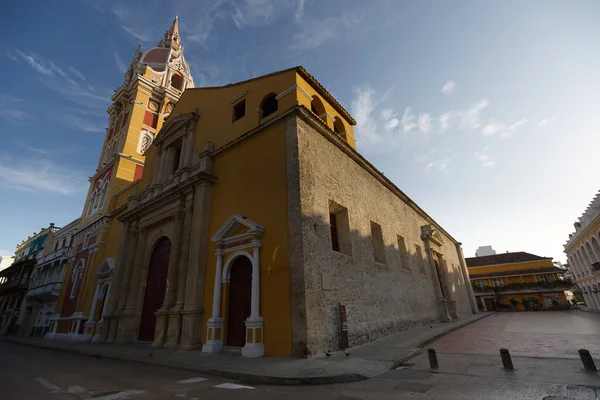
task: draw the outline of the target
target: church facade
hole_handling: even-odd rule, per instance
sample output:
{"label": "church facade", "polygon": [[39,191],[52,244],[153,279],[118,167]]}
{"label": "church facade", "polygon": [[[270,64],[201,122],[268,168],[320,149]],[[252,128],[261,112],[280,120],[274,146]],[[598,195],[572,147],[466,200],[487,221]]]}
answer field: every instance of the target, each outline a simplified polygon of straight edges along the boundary
{"label": "church facade", "polygon": [[[87,204],[100,192],[107,211],[87,221],[78,238],[70,283],[64,290],[60,318],[68,337],[119,342],[148,341],[156,348],[198,349],[212,354],[230,348],[249,358],[265,355],[309,357],[340,348],[359,345],[395,332],[435,321],[449,321],[477,310],[460,244],[378,170],[356,151],[353,118],[313,76],[300,66],[220,87],[195,88],[181,54],[176,21],[159,46],[135,57],[128,91],[146,99],[130,101],[131,116],[124,147],[112,165],[101,167],[93,180]],[[170,90],[174,79],[153,79],[161,68],[168,74],[181,74],[184,94]],[[149,111],[143,105],[157,101],[157,124],[153,130],[139,117]],[[83,285],[78,292],[73,287],[82,258],[90,268],[82,274]],[[96,180],[105,174],[112,176],[105,197]],[[122,164],[126,179],[112,183]],[[142,145],[144,158],[132,156]],[[150,82],[158,86],[140,88]],[[164,105],[177,103],[172,110]]]}

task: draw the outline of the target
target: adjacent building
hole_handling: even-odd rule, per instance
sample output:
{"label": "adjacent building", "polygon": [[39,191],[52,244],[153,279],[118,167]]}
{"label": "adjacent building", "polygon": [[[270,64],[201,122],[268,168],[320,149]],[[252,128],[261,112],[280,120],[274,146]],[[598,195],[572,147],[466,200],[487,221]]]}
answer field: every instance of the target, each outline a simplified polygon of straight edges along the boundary
{"label": "adjacent building", "polygon": [[0,272],[0,335],[7,334],[17,334],[22,332],[22,323],[25,316],[26,307],[26,295],[37,259],[41,256],[49,241],[50,235],[58,229],[51,223],[49,227],[45,228],[29,237],[17,246],[14,261],[9,267]]}
{"label": "adjacent building", "polygon": [[600,193],[599,191],[584,212],[574,224],[575,231],[569,235],[569,238],[564,246],[564,251],[567,256],[569,266],[576,280],[576,289],[583,295],[586,305],[591,308],[596,310],[600,310],[600,224]]}
{"label": "adjacent building", "polygon": [[492,246],[488,245],[486,246],[480,246],[476,251],[476,257],[486,256],[493,255],[497,254],[495,250],[493,250]]}
{"label": "adjacent building", "polygon": [[514,309],[519,310],[568,308],[568,304],[565,291],[570,290],[572,283],[563,277],[565,270],[554,265],[552,258],[542,257],[524,252],[512,252],[486,256],[465,258],[479,309],[483,311],[494,311],[498,309]]}
{"label": "adjacent building", "polygon": [[13,264],[15,257],[13,256],[0,256],[0,271],[1,271],[7,268],[11,265]]}
{"label": "adjacent building", "polygon": [[35,336],[43,336],[53,331],[53,326],[56,322],[55,317],[57,302],[69,261],[72,255],[71,250],[72,239],[80,220],[76,220],[61,228],[57,228],[50,232],[44,248],[41,255],[37,258],[26,294],[25,313],[20,331],[22,335]]}

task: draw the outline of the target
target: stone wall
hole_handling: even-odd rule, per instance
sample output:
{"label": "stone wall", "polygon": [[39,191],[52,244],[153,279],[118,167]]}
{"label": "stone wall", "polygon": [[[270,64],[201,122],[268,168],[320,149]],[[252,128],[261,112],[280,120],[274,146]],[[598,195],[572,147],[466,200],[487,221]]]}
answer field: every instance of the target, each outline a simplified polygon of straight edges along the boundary
{"label": "stone wall", "polygon": [[[340,336],[338,303],[345,303],[347,310],[350,346],[356,346],[396,332],[435,321],[439,318],[434,289],[433,271],[426,258],[425,246],[421,238],[421,226],[432,223],[421,216],[337,145],[297,116],[297,126],[292,127],[289,122],[286,131],[288,138],[288,153],[292,154],[295,140],[289,138],[297,132],[298,170],[288,169],[288,179],[295,179],[294,174],[299,175],[301,232],[296,236],[302,243],[304,290],[296,293],[305,297],[307,356],[340,349]],[[455,242],[441,232],[443,242],[441,251],[448,269],[448,284],[460,314],[471,313],[468,295],[461,270]],[[340,232],[342,244],[339,251],[333,251],[329,223],[329,212],[338,212],[343,209],[340,219],[347,218],[347,232]],[[383,263],[375,262],[372,237],[372,221],[380,226],[383,238]],[[399,250],[398,235],[404,238],[407,251],[403,258]],[[421,249],[424,259],[421,265],[416,252],[417,244]],[[290,224],[294,225],[293,216],[290,212]]]}

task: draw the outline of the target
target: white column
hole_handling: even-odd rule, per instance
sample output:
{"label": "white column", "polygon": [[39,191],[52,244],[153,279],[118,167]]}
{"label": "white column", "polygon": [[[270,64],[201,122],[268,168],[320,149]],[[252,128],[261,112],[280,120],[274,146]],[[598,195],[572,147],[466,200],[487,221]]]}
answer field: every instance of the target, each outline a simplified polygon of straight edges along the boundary
{"label": "white column", "polygon": [[95,314],[96,304],[97,306],[98,297],[100,289],[100,283],[98,283],[96,287],[92,305],[87,323],[91,323],[95,322],[93,321]]}
{"label": "white column", "polygon": [[105,315],[106,315],[107,310],[107,306],[109,302],[111,294],[110,290],[111,288],[111,282],[107,283],[106,296],[103,305],[102,311],[102,315],[101,320],[103,320]]}
{"label": "white column", "polygon": [[242,350],[242,356],[252,358],[259,357],[264,355],[263,331],[263,320],[260,314],[260,264],[259,259],[261,243],[260,240],[253,240],[252,243],[253,250],[252,261],[251,316],[245,321],[246,329],[246,343]]}
{"label": "white column", "polygon": [[224,252],[225,251],[221,249],[217,249],[216,253],[217,257],[215,278],[214,285],[213,299],[212,318],[219,318],[220,316],[221,295],[222,281],[222,267]]}
{"label": "white column", "polygon": [[260,276],[259,263],[260,241],[254,241],[253,244],[252,272],[252,285],[251,292],[252,296],[251,301],[251,317],[259,317],[260,291]]}
{"label": "white column", "polygon": [[217,259],[216,264],[213,297],[212,315],[207,322],[207,338],[205,343],[202,347],[202,351],[206,353],[214,353],[221,352],[223,346],[222,337],[223,333],[222,324],[222,318],[220,318],[221,292],[222,282],[222,268],[224,253],[224,249],[217,249],[216,251]]}

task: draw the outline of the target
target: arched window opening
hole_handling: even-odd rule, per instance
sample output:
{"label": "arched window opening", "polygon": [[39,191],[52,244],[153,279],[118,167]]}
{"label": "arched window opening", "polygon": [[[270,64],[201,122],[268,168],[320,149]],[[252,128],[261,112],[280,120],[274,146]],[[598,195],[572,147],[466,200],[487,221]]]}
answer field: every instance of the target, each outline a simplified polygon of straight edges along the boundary
{"label": "arched window opening", "polygon": [[343,121],[338,117],[336,117],[334,121],[334,131],[339,134],[342,134],[346,132],[346,130]]}
{"label": "arched window opening", "polygon": [[84,264],[82,260],[74,270],[72,276],[72,284],[71,288],[70,297],[72,300],[76,296],[79,288],[84,269]]}
{"label": "arched window opening", "polygon": [[278,101],[275,94],[271,93],[272,94],[267,95],[263,101],[260,108],[261,108],[262,112],[262,118],[264,118],[274,113],[278,110]]}
{"label": "arched window opening", "polygon": [[325,108],[322,102],[319,97],[315,96],[314,96],[311,102],[311,111],[322,119],[325,120],[325,116],[326,112]]}
{"label": "arched window opening", "polygon": [[97,195],[95,191],[91,195],[88,206],[87,215],[89,215],[92,213],[94,206],[94,205],[96,198]]}
{"label": "arched window opening", "polygon": [[179,74],[174,72],[171,77],[171,87],[172,87],[180,91],[184,90],[183,89],[183,77]]}
{"label": "arched window opening", "polygon": [[107,193],[108,189],[108,183],[107,181],[104,185],[100,195],[99,208],[103,207]]}

